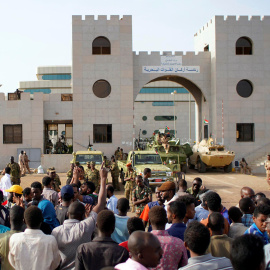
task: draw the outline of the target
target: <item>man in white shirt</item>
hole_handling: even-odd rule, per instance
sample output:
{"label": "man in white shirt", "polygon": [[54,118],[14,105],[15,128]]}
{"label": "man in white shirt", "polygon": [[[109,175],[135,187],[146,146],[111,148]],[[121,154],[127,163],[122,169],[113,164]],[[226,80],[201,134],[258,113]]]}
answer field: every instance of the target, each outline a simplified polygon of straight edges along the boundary
{"label": "man in white shirt", "polygon": [[8,196],[8,192],[4,191],[10,189],[12,185],[11,182],[10,175],[11,169],[10,167],[6,167],[5,170],[5,174],[1,179],[0,186],[0,190],[2,190],[4,195],[4,200],[6,200]]}
{"label": "man in white shirt", "polygon": [[[68,211],[69,219],[64,221],[63,225],[55,228],[52,232],[52,234],[55,238],[57,242],[60,253],[62,259],[61,270],[71,269],[75,269],[75,258],[77,249],[80,244],[86,243],[91,241],[91,237],[96,227],[97,214],[105,208],[106,202],[106,186],[107,172],[103,165],[100,171],[101,184],[100,182],[100,188],[97,205],[93,209],[91,213],[90,212],[91,207],[87,204],[86,209],[83,204],[77,201],[73,202],[69,207]],[[88,217],[84,220],[85,212]]]}
{"label": "man in white shirt", "polygon": [[28,269],[36,270],[40,269],[45,270],[54,270],[60,265],[61,259],[56,240],[52,235],[45,235],[40,229],[41,224],[43,220],[42,212],[37,206],[31,206],[27,208],[24,214],[24,218],[27,228],[24,232],[13,234],[10,239],[10,244],[9,261],[13,268],[19,270],[30,270]]}
{"label": "man in white shirt", "polygon": [[119,214],[117,207],[117,202],[118,200],[114,194],[114,187],[112,185],[108,185],[106,186],[107,192],[107,197],[108,199],[107,204],[107,208],[112,211],[116,214]]}

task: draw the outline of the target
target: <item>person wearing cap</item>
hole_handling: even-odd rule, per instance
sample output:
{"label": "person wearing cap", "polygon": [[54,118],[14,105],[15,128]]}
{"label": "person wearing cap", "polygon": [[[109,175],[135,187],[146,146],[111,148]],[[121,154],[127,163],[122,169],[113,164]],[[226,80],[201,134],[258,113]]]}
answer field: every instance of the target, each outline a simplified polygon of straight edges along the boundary
{"label": "person wearing cap", "polygon": [[193,180],[192,185],[193,186],[189,188],[185,191],[194,197],[194,200],[195,198],[197,202],[196,206],[200,204],[200,201],[199,196],[202,192],[203,188],[204,190],[205,188],[206,187],[202,186],[202,179],[198,177],[197,177]]}
{"label": "person wearing cap", "polygon": [[43,190],[42,195],[43,195],[45,199],[49,200],[54,206],[58,205],[58,202],[59,198],[58,193],[54,190],[52,188],[52,184],[53,180],[50,177],[46,176],[42,179],[42,183],[44,187]]}
{"label": "person wearing cap", "polygon": [[161,193],[162,198],[165,200],[164,206],[165,204],[165,209],[167,212],[167,206],[170,202],[175,201],[178,197],[178,195],[176,193],[176,186],[174,182],[170,181],[166,181],[166,182],[162,184],[159,188],[159,190]]}
{"label": "person wearing cap", "polygon": [[[125,195],[126,199],[130,200],[132,202],[132,193],[133,189],[135,186],[135,177],[136,175],[132,167],[132,165],[133,164],[129,163],[125,166],[127,166],[127,171],[125,175],[124,182],[125,180],[125,185],[124,187],[125,191]],[[134,212],[134,205],[132,204],[132,212]]]}
{"label": "person wearing cap", "polygon": [[[14,162],[14,158],[15,157],[11,156],[10,160],[10,164],[9,162],[6,167],[10,167],[11,169],[10,175],[11,179],[11,183],[14,185],[19,185],[21,181],[20,180],[21,174],[20,167],[18,163]],[[4,170],[2,173],[3,174],[5,174]]]}
{"label": "person wearing cap", "polygon": [[61,192],[61,201],[62,203],[56,207],[56,215],[59,222],[61,226],[67,218],[68,220],[68,209],[71,203],[73,202],[74,198],[74,190],[72,186],[70,185],[66,185],[62,187]]}
{"label": "person wearing cap", "polygon": [[97,194],[99,191],[100,181],[100,177],[99,172],[95,167],[95,162],[93,161],[89,162],[91,163],[87,162],[87,170],[86,168],[85,173],[87,180],[93,182],[95,185]]}
{"label": "person wearing cap", "polygon": [[8,205],[7,203],[6,207],[8,210],[11,209],[16,203],[16,205],[24,207],[22,198],[23,190],[21,186],[17,185],[13,185],[10,189],[4,190],[7,192],[9,192],[8,199]]}
{"label": "person wearing cap", "polygon": [[59,192],[60,190],[61,183],[59,175],[57,174],[56,173],[55,167],[52,167],[48,169],[47,172],[48,176],[53,180],[52,187],[56,192]]}

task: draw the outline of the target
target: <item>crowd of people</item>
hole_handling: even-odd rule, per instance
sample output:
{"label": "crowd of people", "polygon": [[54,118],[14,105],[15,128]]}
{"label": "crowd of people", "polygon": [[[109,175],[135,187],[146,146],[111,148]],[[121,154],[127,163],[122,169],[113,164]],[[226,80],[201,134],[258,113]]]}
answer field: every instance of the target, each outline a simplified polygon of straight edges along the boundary
{"label": "crowd of people", "polygon": [[[108,172],[103,163],[99,171],[89,162],[87,175],[83,174],[79,164],[72,164],[66,185],[62,186],[54,168],[51,168],[41,182],[36,181],[24,189],[17,183],[11,180],[11,168],[7,165],[0,183],[0,247],[1,269],[37,269],[41,270],[52,269],[89,269],[93,270],[104,269],[134,270],[157,269],[171,270],[178,269],[217,269],[254,270],[269,269],[270,255],[270,200],[262,192],[256,193],[249,187],[243,187],[240,192],[239,204],[228,209],[224,206],[218,193],[205,187],[201,178],[195,177],[190,188],[183,178],[177,183],[168,181],[156,187],[153,195],[148,179],[151,175],[151,170],[146,168],[143,176],[137,175],[129,169],[131,175],[126,174],[125,185],[129,183],[124,197],[118,199],[114,194],[115,186],[107,183]],[[127,213],[135,209],[135,217],[129,217]]]}

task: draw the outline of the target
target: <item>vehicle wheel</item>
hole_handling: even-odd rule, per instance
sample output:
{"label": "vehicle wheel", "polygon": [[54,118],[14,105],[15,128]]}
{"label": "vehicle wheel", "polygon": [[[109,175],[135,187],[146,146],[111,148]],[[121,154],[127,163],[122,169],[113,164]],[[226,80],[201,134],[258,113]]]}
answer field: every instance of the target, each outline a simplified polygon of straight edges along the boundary
{"label": "vehicle wheel", "polygon": [[181,166],[181,172],[184,172],[186,175],[187,169],[187,164],[183,164],[185,165]]}
{"label": "vehicle wheel", "polygon": [[197,166],[198,172],[202,173],[206,172],[206,167],[205,163],[204,163],[199,159],[197,163]]}
{"label": "vehicle wheel", "polygon": [[230,164],[224,167],[224,172],[227,173],[232,172],[232,163],[230,163]]}
{"label": "vehicle wheel", "polygon": [[189,157],[188,160],[188,165],[189,169],[194,169],[195,167],[195,165],[191,164],[191,161]]}

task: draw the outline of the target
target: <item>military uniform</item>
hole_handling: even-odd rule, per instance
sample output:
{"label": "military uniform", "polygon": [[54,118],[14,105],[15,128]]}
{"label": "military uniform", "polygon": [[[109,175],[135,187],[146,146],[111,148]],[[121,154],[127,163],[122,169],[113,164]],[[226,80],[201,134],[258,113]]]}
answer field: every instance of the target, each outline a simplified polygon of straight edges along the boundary
{"label": "military uniform", "polygon": [[[266,160],[265,162],[266,176],[268,180],[270,178],[270,160]],[[267,169],[268,167],[269,169]]]}
{"label": "military uniform", "polygon": [[11,181],[13,185],[20,185],[20,180],[21,174],[20,167],[18,163],[14,162],[15,163],[8,163],[6,167],[10,167],[11,169],[10,175]]}
{"label": "military uniform", "polygon": [[[57,192],[61,191],[60,190],[61,183],[60,178],[58,174],[55,174],[55,176],[54,180],[52,184],[52,189],[56,191]],[[53,167],[49,168],[47,171],[48,173],[52,171],[55,171],[55,168]]]}
{"label": "military uniform", "polygon": [[134,171],[133,170],[131,171],[128,170],[125,175],[125,178],[133,178],[133,182],[132,180],[129,180],[125,181],[125,185],[124,187],[125,191],[125,195],[126,199],[133,201],[132,200],[132,193],[133,189],[135,186],[135,177],[136,175]]}
{"label": "military uniform", "polygon": [[[137,186],[133,189],[132,194],[133,201],[135,198],[138,201],[143,199],[147,197],[152,194],[151,188],[146,187],[148,186],[141,187]],[[137,218],[138,216],[139,218],[144,208],[147,203],[142,203],[140,204],[135,206],[135,210]]]}
{"label": "military uniform", "polygon": [[93,172],[91,168],[87,168],[85,171],[86,177],[87,180],[93,182],[95,184],[96,190],[95,192],[97,193],[99,192],[100,184],[100,175],[98,170],[96,169],[94,169]]}
{"label": "military uniform", "polygon": [[119,168],[116,162],[112,162],[112,164],[110,168],[111,172],[112,181],[114,189],[119,190],[120,190],[119,183]]}
{"label": "military uniform", "polygon": [[67,183],[69,181],[70,182],[73,176],[73,170],[69,170],[66,175],[67,177]]}

